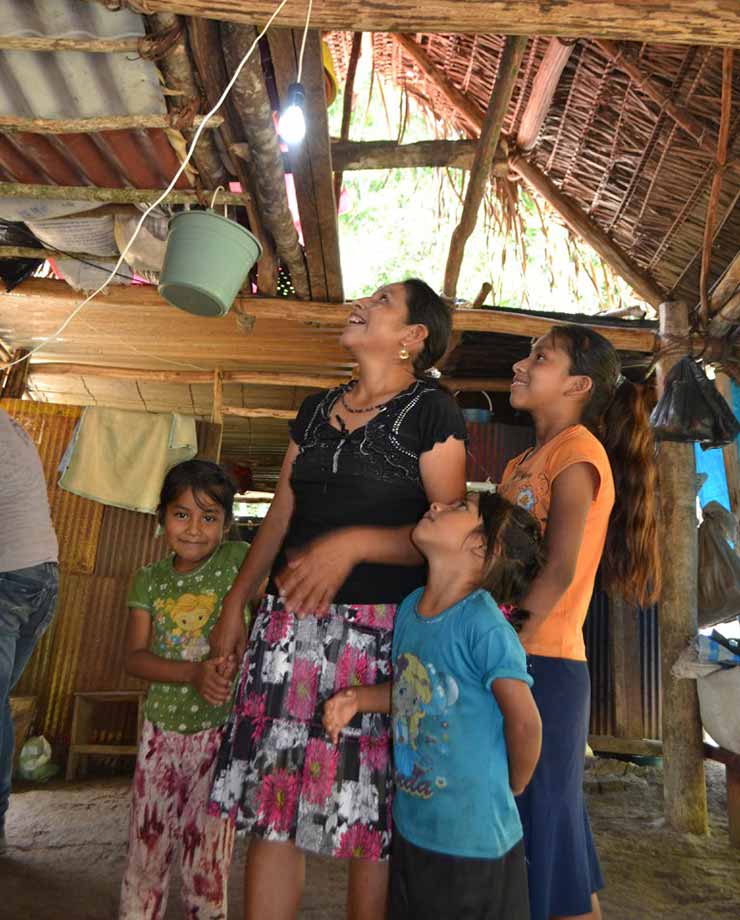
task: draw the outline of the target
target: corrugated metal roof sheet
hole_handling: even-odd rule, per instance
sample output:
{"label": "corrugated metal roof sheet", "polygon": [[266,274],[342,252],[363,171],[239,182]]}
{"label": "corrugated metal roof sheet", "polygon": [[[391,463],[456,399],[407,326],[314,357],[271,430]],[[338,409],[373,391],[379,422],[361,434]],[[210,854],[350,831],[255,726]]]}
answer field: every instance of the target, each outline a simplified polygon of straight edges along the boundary
{"label": "corrugated metal roof sheet", "polygon": [[[77,118],[110,115],[166,114],[166,105],[155,64],[129,53],[97,54],[74,52],[42,52],[0,51],[0,114],[44,118]],[[142,130],[54,136],[19,133],[0,135],[0,176],[3,180],[47,184],[150,188],[163,188],[178,168],[178,159],[162,130]],[[126,10],[113,12],[93,3],[80,3],[75,0],[5,0],[0,7],[0,34],[14,36],[85,37],[122,38],[145,35],[143,17]],[[177,187],[187,187],[188,181],[182,176]]]}

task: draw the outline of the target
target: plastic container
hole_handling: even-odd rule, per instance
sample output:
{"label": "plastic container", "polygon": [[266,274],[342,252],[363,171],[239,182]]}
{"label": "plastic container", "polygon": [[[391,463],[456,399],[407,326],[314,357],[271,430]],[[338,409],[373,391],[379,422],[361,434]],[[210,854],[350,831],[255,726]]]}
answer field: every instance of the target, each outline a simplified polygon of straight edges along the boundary
{"label": "plastic container", "polygon": [[[493,409],[492,402],[487,392],[481,390],[481,395],[483,395],[488,405],[488,409],[478,408],[463,408],[461,411],[466,422],[481,424],[485,424],[490,423],[493,417]],[[460,391],[458,391],[455,394],[456,397]]]}
{"label": "plastic container", "polygon": [[173,305],[191,313],[203,316],[223,316],[228,312],[248,273],[263,251],[258,241],[247,229],[211,210],[181,212],[170,221],[166,252],[158,289],[161,296]]}

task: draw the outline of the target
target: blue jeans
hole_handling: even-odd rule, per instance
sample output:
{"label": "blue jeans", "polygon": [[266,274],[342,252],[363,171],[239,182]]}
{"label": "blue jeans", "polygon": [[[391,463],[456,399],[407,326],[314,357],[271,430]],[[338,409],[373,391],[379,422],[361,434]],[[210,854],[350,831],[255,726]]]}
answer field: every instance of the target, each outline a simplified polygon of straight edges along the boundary
{"label": "blue jeans", "polygon": [[58,567],[56,563],[45,563],[11,572],[0,572],[0,834],[4,831],[5,815],[9,804],[14,748],[14,733],[9,698],[12,690],[20,678],[34,648],[52,619],[55,611],[58,589]]}

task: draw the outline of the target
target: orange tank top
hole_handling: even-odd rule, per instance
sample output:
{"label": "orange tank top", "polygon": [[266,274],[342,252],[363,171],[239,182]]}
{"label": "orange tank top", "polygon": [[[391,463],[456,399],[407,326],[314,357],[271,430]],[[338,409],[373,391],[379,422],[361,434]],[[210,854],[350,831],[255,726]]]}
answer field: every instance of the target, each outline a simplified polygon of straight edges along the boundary
{"label": "orange tank top", "polygon": [[590,463],[596,471],[598,482],[586,522],[583,540],[578,554],[574,578],[569,588],[527,644],[525,649],[529,654],[578,660],[586,660],[583,628],[605,542],[609,520],[614,502],[614,486],[611,468],[605,449],[599,440],[581,424],[566,429],[536,451],[527,451],[510,461],[504,472],[499,490],[501,495],[533,514],[546,532],[553,483],[559,474],[575,463]]}

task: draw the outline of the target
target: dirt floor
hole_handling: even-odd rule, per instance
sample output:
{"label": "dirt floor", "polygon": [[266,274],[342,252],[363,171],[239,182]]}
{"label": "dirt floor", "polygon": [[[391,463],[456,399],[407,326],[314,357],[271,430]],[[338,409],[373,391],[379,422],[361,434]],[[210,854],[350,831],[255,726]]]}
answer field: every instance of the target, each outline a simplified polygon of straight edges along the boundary
{"label": "dirt floor", "polygon": [[[589,806],[607,886],[602,896],[605,920],[708,920],[712,918],[740,919],[740,851],[729,847],[725,809],[724,768],[714,764],[706,764],[711,818],[711,835],[705,838],[678,835],[665,830],[661,819],[662,793],[659,768],[629,765],[613,760],[597,760],[587,773]],[[128,779],[117,777],[67,784],[59,780],[45,786],[18,786],[11,802],[7,831],[10,848],[6,858],[0,857],[0,919],[5,920],[114,920],[124,857],[128,804]],[[308,863],[307,884],[300,918],[342,919],[346,872],[341,865],[311,858]],[[241,917],[241,873],[244,849],[240,845],[231,874],[231,918]],[[166,920],[181,917],[176,896],[171,898]]]}

